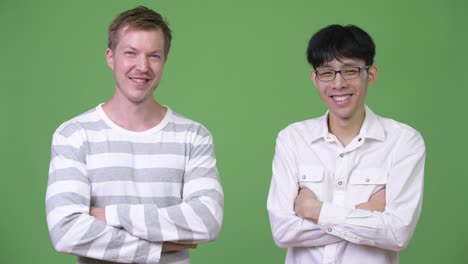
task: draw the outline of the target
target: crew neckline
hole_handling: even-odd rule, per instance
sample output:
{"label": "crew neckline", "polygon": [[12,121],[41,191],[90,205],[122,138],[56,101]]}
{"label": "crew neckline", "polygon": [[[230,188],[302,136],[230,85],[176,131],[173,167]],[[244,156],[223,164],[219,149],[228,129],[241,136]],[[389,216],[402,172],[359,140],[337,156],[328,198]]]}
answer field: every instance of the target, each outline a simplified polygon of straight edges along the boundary
{"label": "crew neckline", "polygon": [[172,110],[167,106],[163,105],[167,110],[165,115],[161,122],[159,123],[155,126],[147,130],[138,132],[129,130],[122,127],[113,122],[105,112],[101,106],[105,103],[100,103],[96,108],[96,110],[100,116],[104,121],[107,124],[114,129],[121,132],[131,136],[134,137],[142,137],[150,135],[155,133],[159,131],[167,125],[173,114]]}

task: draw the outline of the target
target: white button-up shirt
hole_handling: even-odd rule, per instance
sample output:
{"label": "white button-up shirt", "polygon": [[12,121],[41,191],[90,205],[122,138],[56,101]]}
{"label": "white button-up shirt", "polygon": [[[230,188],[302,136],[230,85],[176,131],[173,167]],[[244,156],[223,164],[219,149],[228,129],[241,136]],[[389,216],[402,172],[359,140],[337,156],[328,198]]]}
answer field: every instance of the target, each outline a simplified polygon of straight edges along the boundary
{"label": "white button-up shirt", "polygon": [[[422,202],[425,148],[421,135],[414,129],[404,124],[375,115],[366,105],[366,116],[359,133],[346,147],[342,146],[335,136],[328,132],[327,114],[321,117],[292,124],[280,132],[277,138],[275,156],[273,162],[273,174],[267,204],[274,241],[280,247],[288,248],[286,264],[311,263],[331,263],[362,264],[399,263],[399,252],[406,247],[412,236],[421,211]],[[294,202],[300,188],[310,188],[324,204],[317,224],[296,216],[294,210]],[[355,206],[369,200],[370,196],[382,188],[386,188],[386,206],[384,212],[371,211],[356,209]]]}

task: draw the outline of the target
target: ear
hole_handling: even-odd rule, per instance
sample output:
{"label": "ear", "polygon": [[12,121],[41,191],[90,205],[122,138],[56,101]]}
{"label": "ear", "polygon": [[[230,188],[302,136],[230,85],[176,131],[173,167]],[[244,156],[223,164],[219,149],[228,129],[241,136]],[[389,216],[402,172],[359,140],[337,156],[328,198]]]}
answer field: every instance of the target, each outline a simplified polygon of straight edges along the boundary
{"label": "ear", "polygon": [[107,48],[105,52],[106,61],[108,66],[113,70],[114,70],[114,60],[113,55],[114,57],[113,51],[109,48]]}
{"label": "ear", "polygon": [[317,78],[316,73],[314,69],[312,69],[310,73],[310,75],[311,79],[315,86],[315,87],[319,87],[317,85],[317,80],[318,82]]}
{"label": "ear", "polygon": [[372,65],[368,70],[368,86],[369,86],[373,85],[376,81],[378,76],[378,67],[374,65]]}

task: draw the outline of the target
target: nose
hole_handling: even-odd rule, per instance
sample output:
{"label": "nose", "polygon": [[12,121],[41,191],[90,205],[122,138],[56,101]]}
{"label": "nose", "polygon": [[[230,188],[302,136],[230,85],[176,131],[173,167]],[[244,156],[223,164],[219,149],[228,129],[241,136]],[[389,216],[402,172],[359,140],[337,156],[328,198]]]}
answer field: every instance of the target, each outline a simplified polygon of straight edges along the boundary
{"label": "nose", "polygon": [[138,68],[136,69],[142,72],[147,72],[149,67],[148,66],[148,59],[144,56],[140,56],[137,62],[136,68]]}
{"label": "nose", "polygon": [[347,80],[342,77],[341,72],[337,72],[335,78],[332,82],[335,89],[339,89],[347,87],[348,83]]}

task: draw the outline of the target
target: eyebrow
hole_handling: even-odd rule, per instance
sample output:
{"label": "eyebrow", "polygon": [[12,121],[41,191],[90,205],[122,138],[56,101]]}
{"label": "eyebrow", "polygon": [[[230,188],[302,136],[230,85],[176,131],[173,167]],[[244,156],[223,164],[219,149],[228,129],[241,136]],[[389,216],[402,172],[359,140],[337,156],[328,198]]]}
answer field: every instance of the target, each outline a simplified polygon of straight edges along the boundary
{"label": "eyebrow", "polygon": [[[344,63],[342,66],[342,68],[351,67],[360,67],[359,65],[352,63]],[[322,66],[317,67],[317,69],[322,68],[328,69],[332,69],[335,67],[332,67],[332,66],[328,64],[323,64],[325,65],[320,65]]]}
{"label": "eyebrow", "polygon": [[[152,51],[147,54],[151,54],[164,53],[164,51],[159,49]],[[122,47],[125,49],[129,49],[133,51],[137,51],[139,50],[131,46],[126,46],[128,47]]]}

